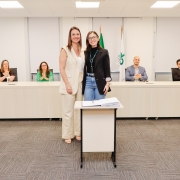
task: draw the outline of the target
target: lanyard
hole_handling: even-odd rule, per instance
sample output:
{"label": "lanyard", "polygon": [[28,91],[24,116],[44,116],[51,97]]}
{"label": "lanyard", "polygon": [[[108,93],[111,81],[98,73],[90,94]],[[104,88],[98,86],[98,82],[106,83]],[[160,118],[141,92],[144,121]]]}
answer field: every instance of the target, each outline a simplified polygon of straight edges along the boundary
{"label": "lanyard", "polygon": [[91,51],[90,54],[90,59],[91,69],[91,73],[93,73],[93,66],[92,65],[95,57],[98,51],[98,49],[92,58],[91,57]]}

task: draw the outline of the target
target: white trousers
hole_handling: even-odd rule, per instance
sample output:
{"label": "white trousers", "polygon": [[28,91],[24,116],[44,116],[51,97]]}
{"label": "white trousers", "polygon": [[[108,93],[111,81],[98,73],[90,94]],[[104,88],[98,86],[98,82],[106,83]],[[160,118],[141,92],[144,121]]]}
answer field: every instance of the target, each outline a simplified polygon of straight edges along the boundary
{"label": "white trousers", "polygon": [[82,77],[79,78],[79,83],[77,92],[75,95],[67,94],[62,94],[62,108],[63,112],[62,123],[62,138],[65,139],[71,139],[75,137],[76,136],[80,136],[80,110],[74,110],[74,107],[75,101],[82,101]]}

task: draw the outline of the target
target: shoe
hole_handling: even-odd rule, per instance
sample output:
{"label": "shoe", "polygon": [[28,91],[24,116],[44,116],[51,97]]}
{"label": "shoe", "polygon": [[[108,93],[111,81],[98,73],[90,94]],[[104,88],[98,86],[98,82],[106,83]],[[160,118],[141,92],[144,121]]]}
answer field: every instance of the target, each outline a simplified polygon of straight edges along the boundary
{"label": "shoe", "polygon": [[68,145],[69,144],[71,143],[71,139],[65,139],[65,141]]}
{"label": "shoe", "polygon": [[81,140],[81,136],[76,136],[76,140],[80,141]]}

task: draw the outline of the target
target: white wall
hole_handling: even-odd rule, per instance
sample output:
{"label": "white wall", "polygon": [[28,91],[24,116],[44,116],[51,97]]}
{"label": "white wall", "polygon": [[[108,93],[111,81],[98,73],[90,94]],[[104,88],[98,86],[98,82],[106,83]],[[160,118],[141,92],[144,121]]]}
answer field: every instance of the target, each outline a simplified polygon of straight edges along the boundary
{"label": "white wall", "polygon": [[28,18],[29,22],[29,28],[28,26],[29,32],[29,39],[30,57],[31,73],[36,73],[39,66],[42,61],[46,61],[48,64],[50,69],[53,69],[54,74],[55,73],[59,72],[59,66],[58,68],[59,62],[58,63],[59,51],[59,29],[58,18]]}
{"label": "white wall", "polygon": [[180,59],[180,18],[157,18],[157,26],[156,45],[155,55],[156,59],[156,66],[155,71],[158,72],[171,72],[171,68],[173,67],[177,67],[176,64],[176,60]]}
{"label": "white wall", "polygon": [[[30,18],[30,24],[26,23],[28,18],[0,18],[0,31],[1,29],[0,38],[0,62],[4,59],[8,59],[11,67],[18,67],[18,77],[19,81],[30,81],[30,61],[33,56],[39,61],[34,67],[35,71],[38,67],[40,62],[44,60],[47,56],[47,61],[51,64],[49,61],[53,59],[58,72],[59,68],[59,64],[58,59],[61,46],[67,45],[69,28],[73,26],[78,26],[81,30],[83,41],[83,47],[85,47],[85,39],[88,31],[93,30],[98,32],[101,24],[105,47],[109,50],[111,65],[111,70],[118,70],[117,58],[120,51],[120,30],[121,24],[124,24],[124,38],[126,67],[132,64],[133,57],[138,54],[141,59],[140,65],[145,67],[150,80],[154,80],[154,71],[170,72],[170,67],[176,67],[175,61],[180,57],[179,49],[180,45],[180,18],[157,18],[157,23],[155,18],[80,18]],[[156,25],[157,27],[157,34],[156,31]]]}
{"label": "white wall", "polygon": [[153,55],[154,35],[154,18],[125,18],[124,21],[124,37],[125,55],[126,67],[127,67],[133,64],[133,60],[134,56],[139,56],[140,58],[140,66],[141,66],[145,67],[148,77],[149,80],[154,80],[154,70]]}
{"label": "white wall", "polygon": [[30,80],[29,63],[28,54],[29,54],[27,45],[28,47],[27,38],[28,40],[27,33],[27,19],[25,18],[0,18],[0,61],[6,59],[10,62],[10,67],[15,68],[17,68],[18,72],[18,79],[19,81],[23,81]]}
{"label": "white wall", "polygon": [[122,22],[122,18],[93,18],[93,30],[100,34],[100,25],[103,37],[105,49],[106,49],[109,51],[110,61],[111,71],[118,71],[119,69],[118,56],[120,53],[121,34],[120,29],[121,31]]}

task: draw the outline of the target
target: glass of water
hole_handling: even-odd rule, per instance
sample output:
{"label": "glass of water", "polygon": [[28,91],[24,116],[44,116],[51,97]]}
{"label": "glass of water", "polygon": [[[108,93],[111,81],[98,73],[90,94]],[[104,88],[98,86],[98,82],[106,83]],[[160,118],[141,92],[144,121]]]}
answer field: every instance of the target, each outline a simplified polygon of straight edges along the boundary
{"label": "glass of water", "polygon": [[10,82],[10,77],[6,77],[8,85]]}

